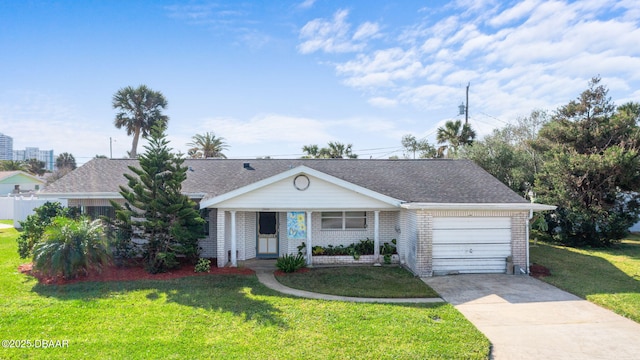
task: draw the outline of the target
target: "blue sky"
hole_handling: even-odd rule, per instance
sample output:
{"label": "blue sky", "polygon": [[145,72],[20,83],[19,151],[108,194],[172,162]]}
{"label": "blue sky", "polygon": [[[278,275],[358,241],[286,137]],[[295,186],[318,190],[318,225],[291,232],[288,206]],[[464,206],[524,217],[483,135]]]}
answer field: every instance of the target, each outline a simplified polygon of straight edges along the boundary
{"label": "blue sky", "polygon": [[465,87],[470,82],[470,122],[481,136],[537,109],[553,110],[578,96],[593,76],[600,75],[616,105],[640,99],[640,4],[637,0],[537,1],[508,2],[487,0],[433,1],[319,1],[0,1],[0,133],[14,137],[14,150],[30,146],[72,153],[81,165],[97,154],[109,156],[109,138],[113,139],[113,157],[123,157],[130,148],[131,138],[113,126],[115,111],[111,106],[112,95],[122,87],[144,84],[163,93],[169,104],[166,114],[170,116],[168,137],[175,151],[186,152],[192,136],[209,131],[225,138],[230,148],[225,153],[232,158],[276,157],[289,158],[302,156],[301,146],[336,141],[353,144],[353,150],[363,158],[384,158],[402,154],[400,140],[405,133],[435,142],[435,130],[447,120],[462,118],[457,107],[465,100]]}

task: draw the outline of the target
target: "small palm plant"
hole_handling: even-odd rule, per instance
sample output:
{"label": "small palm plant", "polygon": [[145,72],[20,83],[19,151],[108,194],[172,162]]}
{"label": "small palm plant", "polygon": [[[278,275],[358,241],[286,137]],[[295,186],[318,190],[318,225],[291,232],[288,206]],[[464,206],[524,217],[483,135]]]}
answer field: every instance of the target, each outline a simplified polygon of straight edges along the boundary
{"label": "small palm plant", "polygon": [[64,279],[72,279],[91,270],[101,270],[103,266],[109,263],[110,259],[109,249],[103,229],[101,221],[97,220],[92,221],[86,217],[76,220],[63,217],[56,217],[44,232],[43,241],[36,244],[33,251],[34,257],[34,268],[49,276],[57,276],[62,275]]}

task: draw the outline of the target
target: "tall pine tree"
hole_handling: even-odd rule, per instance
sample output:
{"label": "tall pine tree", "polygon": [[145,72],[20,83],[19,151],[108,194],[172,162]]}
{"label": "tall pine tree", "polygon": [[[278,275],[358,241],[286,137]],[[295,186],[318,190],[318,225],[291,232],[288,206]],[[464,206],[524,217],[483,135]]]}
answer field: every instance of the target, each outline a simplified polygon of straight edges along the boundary
{"label": "tall pine tree", "polygon": [[187,167],[182,166],[184,159],[172,153],[162,127],[156,126],[151,131],[148,145],[145,146],[145,153],[139,156],[139,167],[129,166],[134,175],[124,174],[128,181],[127,187],[121,186],[120,193],[126,201],[124,206],[113,204],[116,208],[116,217],[124,228],[133,230],[124,232],[146,240],[144,247],[144,258],[146,270],[152,273],[165,272],[179,266],[178,257],[196,258],[198,254],[198,240],[202,235],[204,221],[200,216],[195,203],[181,192],[183,182],[187,177]]}
{"label": "tall pine tree", "polygon": [[556,212],[550,217],[551,223],[549,229],[556,231],[556,238],[563,243],[576,246],[607,246],[626,235],[630,226],[637,221],[640,213],[640,130],[637,123],[640,119],[640,104],[630,102],[617,108],[607,95],[608,90],[599,83],[601,78],[594,78],[579,98],[558,109],[552,120],[544,125],[540,131],[536,147],[544,151],[545,162],[536,178],[535,189],[542,202],[558,205]]}

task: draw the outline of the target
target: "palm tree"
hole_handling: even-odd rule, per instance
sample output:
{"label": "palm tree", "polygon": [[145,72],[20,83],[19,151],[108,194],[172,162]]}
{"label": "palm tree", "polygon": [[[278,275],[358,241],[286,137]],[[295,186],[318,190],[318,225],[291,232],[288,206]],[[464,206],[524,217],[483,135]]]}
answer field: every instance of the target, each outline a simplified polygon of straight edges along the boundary
{"label": "palm tree", "polygon": [[26,167],[24,162],[19,161],[7,160],[4,160],[0,161],[0,171],[24,171]]}
{"label": "palm tree", "polygon": [[228,145],[224,141],[224,137],[216,137],[214,133],[207,132],[204,134],[197,134],[192,137],[193,141],[187,144],[188,146],[192,146],[192,148],[188,150],[188,155],[192,158],[227,158],[221,151],[228,149]]}
{"label": "palm tree", "polygon": [[167,105],[167,101],[161,92],[153,91],[144,85],[140,85],[137,89],[130,86],[121,89],[113,96],[112,105],[114,109],[119,109],[114,121],[114,125],[119,129],[125,127],[127,131],[127,135],[133,135],[132,149],[129,153],[131,158],[137,158],[137,147],[140,135],[144,138],[148,136],[151,129],[155,124],[160,124],[164,129],[167,125],[169,118],[161,112]]}
{"label": "palm tree", "polygon": [[56,168],[60,170],[66,168],[73,170],[77,167],[75,157],[71,154],[66,152],[61,154],[56,158]]}
{"label": "palm tree", "polygon": [[34,175],[41,176],[46,172],[45,166],[45,162],[34,158],[30,159],[26,162],[26,171]]}
{"label": "palm tree", "polygon": [[332,159],[349,158],[354,159],[358,157],[358,155],[352,153],[352,144],[345,145],[339,142],[329,142],[327,147],[319,148],[318,145],[309,145],[303,146],[303,151],[308,155],[305,155],[301,158]]}
{"label": "palm tree", "polygon": [[443,158],[445,150],[447,151],[446,157],[456,156],[459,148],[462,146],[471,145],[476,137],[476,134],[469,124],[462,124],[461,120],[457,120],[455,121],[447,121],[444,126],[437,129],[437,134],[436,138],[438,144],[446,144],[439,147],[437,151],[439,156]]}
{"label": "palm tree", "polygon": [[306,153],[307,154],[301,157],[303,158],[319,158],[320,154],[319,155],[320,150],[318,145],[314,144],[312,145],[307,145],[303,146],[302,151]]}
{"label": "palm tree", "polygon": [[328,148],[323,149],[323,150],[327,149],[326,153],[328,158],[334,158],[332,159],[341,158],[357,158],[357,155],[352,153],[352,144],[348,144],[346,145],[342,143],[338,142],[328,142]]}

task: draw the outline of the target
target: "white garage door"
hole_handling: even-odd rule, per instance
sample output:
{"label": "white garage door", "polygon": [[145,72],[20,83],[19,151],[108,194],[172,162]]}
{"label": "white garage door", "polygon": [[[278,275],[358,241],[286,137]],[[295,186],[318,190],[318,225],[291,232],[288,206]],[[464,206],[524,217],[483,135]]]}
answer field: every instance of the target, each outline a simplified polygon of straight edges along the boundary
{"label": "white garage door", "polygon": [[506,269],[506,257],[511,256],[511,219],[507,217],[469,217],[459,218],[452,217],[448,218],[433,218],[433,274],[462,273],[504,273]]}

